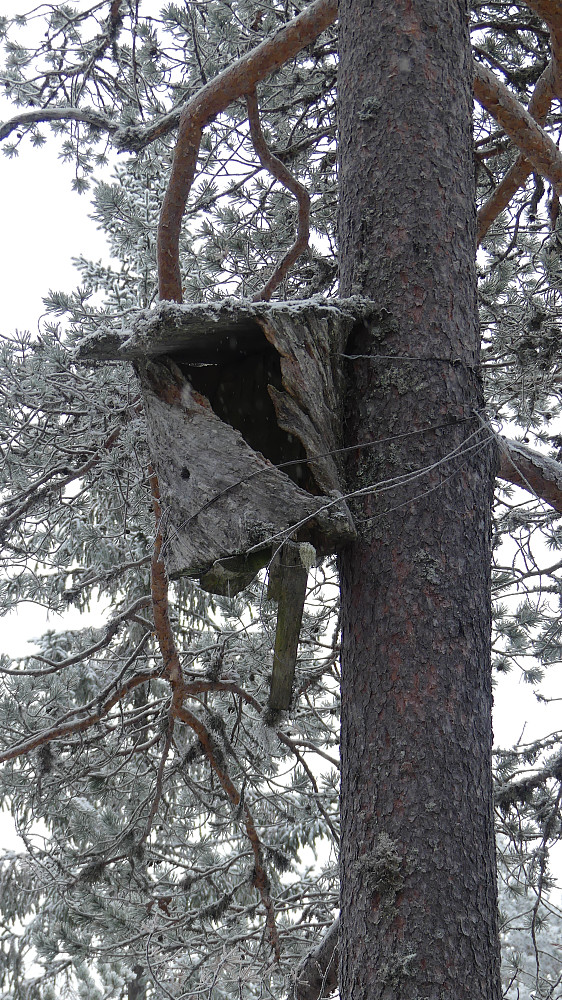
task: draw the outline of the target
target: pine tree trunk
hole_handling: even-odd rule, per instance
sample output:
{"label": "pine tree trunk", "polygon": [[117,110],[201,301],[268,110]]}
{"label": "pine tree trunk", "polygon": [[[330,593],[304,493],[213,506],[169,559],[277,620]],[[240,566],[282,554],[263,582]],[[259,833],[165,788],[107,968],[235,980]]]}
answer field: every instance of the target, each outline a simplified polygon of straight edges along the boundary
{"label": "pine tree trunk", "polygon": [[491,774],[491,724],[489,542],[495,452],[477,415],[482,411],[475,273],[475,223],[472,140],[472,77],[466,5],[460,0],[340,0],[340,295],[364,294],[381,304],[381,318],[356,330],[347,348],[348,362],[346,444],[379,441],[352,452],[348,464],[350,490],[385,484],[353,501],[359,537],[341,556],[343,619],[342,678],[342,892],[340,989],[343,1000],[498,1000],[500,995]]}

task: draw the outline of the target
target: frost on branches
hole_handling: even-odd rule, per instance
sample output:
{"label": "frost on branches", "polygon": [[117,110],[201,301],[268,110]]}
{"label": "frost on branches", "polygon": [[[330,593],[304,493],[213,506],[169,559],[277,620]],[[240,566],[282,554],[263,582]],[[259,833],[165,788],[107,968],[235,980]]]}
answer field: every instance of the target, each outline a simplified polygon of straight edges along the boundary
{"label": "frost on branches", "polygon": [[[39,335],[0,329],[2,613],[19,610],[22,631],[29,601],[51,614],[32,656],[0,663],[0,793],[21,840],[0,861],[0,996],[17,1000],[289,996],[314,1000],[336,988],[334,920],[338,910],[339,630],[336,567],[329,557],[309,573],[290,710],[268,711],[277,607],[268,597],[266,570],[233,598],[209,593],[184,575],[169,583],[163,570],[161,509],[137,378],[128,360],[78,361],[77,343],[101,333],[117,342],[141,312],[156,306],[159,270],[165,298],[203,304],[227,298],[330,301],[337,293],[336,10],[328,0],[257,6],[253,0],[195,0],[188,4],[101,2],[40,6],[26,16],[0,17],[4,56],[1,80],[12,110],[0,130],[3,153],[42,162],[39,147],[49,140],[75,168],[74,188],[92,199],[92,216],[108,237],[108,261],[77,260],[78,288],[48,293]],[[471,3],[475,72],[474,154],[478,186],[480,296],[487,436],[503,435],[494,523],[494,670],[519,676],[539,698],[541,677],[562,657],[561,402],[562,367],[561,158],[557,148],[561,13],[556,2],[487,3]],[[560,840],[562,730],[497,753],[496,813],[501,849],[505,996],[551,1000],[562,997],[559,919],[549,852]],[[93,611],[98,625],[82,627],[79,613]],[[179,135],[177,163],[178,185],[168,183]],[[390,486],[383,476],[363,489],[382,492]],[[423,479],[424,469],[404,469],[404,476]]]}

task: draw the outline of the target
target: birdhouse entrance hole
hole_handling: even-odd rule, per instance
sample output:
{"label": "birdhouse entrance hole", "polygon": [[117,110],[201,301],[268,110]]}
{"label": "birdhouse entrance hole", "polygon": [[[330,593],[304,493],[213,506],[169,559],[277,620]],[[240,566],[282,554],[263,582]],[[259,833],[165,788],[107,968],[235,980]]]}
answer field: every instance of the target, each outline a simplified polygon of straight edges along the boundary
{"label": "birdhouse entrance hole", "polygon": [[199,360],[194,360],[193,350],[173,352],[172,358],[195,390],[207,398],[214,412],[221,420],[240,432],[248,445],[278,467],[298,486],[312,494],[318,494],[318,487],[307,465],[305,448],[297,437],[279,426],[275,409],[269,390],[270,385],[280,393],[284,391],[279,354],[266,339],[262,329],[257,324],[242,331],[232,330],[211,348],[201,349]]}

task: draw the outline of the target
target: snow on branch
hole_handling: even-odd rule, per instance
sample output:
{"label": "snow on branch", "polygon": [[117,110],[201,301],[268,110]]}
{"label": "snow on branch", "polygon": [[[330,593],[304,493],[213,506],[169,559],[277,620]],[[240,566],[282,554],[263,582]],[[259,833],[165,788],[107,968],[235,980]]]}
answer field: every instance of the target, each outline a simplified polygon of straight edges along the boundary
{"label": "snow on branch", "polygon": [[[97,699],[99,707],[94,711],[75,721],[61,722],[46,730],[39,731],[21,743],[13,745],[6,750],[0,753],[0,763],[26,756],[40,747],[57,740],[67,739],[71,736],[81,734],[91,729],[103,720],[115,706],[121,705],[125,698],[134,688],[151,681],[158,675],[153,671],[145,671],[134,675],[116,689],[110,697],[102,703]],[[85,707],[74,710],[72,714],[79,714],[87,709]]]}
{"label": "snow on branch", "polygon": [[6,138],[14,131],[23,126],[55,121],[73,121],[85,124],[106,132],[111,135],[118,131],[118,126],[106,116],[92,109],[63,106],[52,108],[37,108],[36,110],[23,112],[17,115],[0,125],[0,141]]}
{"label": "snow on branch", "polygon": [[562,782],[562,753],[557,753],[540,768],[522,778],[502,783],[495,790],[495,801],[500,807],[507,808],[515,804],[528,802],[530,793],[551,779]]}
{"label": "snow on branch", "polygon": [[498,437],[499,459],[498,476],[526,490],[547,503],[562,514],[562,464],[518,442]]}

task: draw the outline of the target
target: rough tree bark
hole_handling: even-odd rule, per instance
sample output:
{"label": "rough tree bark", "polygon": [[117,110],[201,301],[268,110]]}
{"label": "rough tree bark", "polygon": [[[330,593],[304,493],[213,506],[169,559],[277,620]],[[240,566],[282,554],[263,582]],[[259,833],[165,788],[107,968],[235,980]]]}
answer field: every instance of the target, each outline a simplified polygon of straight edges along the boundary
{"label": "rough tree bark", "polygon": [[469,1000],[496,1000],[500,997],[491,770],[491,689],[489,659],[489,525],[495,455],[480,417],[482,397],[478,368],[479,336],[476,310],[475,231],[472,144],[472,65],[464,0],[340,0],[340,241],[341,295],[363,294],[377,300],[386,311],[382,321],[360,324],[349,343],[348,391],[347,444],[397,436],[379,449],[356,449],[348,465],[350,489],[383,482],[380,489],[356,500],[353,510],[360,537],[340,556],[343,604],[340,991],[344,1000]]}

